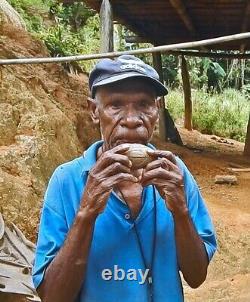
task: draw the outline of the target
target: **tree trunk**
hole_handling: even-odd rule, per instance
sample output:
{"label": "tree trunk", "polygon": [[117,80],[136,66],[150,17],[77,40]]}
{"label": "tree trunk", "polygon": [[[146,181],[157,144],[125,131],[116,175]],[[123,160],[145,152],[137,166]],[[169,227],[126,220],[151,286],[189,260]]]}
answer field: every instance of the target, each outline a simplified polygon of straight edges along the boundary
{"label": "tree trunk", "polygon": [[244,151],[244,155],[250,158],[250,112],[249,114],[249,119],[248,124],[246,137]]}
{"label": "tree trunk", "polygon": [[24,20],[21,17],[11,5],[5,0],[0,0],[0,24],[3,22],[9,23],[14,25],[14,26],[25,30],[26,28]]}
{"label": "tree trunk", "polygon": [[[166,141],[168,136],[167,134],[167,130],[165,120],[165,102],[164,97],[161,97],[160,99],[159,118],[159,134],[160,138],[162,141]],[[153,65],[156,71],[158,72],[160,81],[163,82],[163,78],[162,63],[161,53],[153,53]]]}
{"label": "tree trunk", "polygon": [[184,127],[189,130],[191,131],[192,129],[192,109],[191,90],[190,82],[187,64],[186,60],[184,56],[182,56],[181,63],[181,71],[183,84],[184,98],[185,108]]}
{"label": "tree trunk", "polygon": [[100,52],[111,52],[114,50],[113,47],[113,19],[112,8],[109,0],[103,0],[101,6],[100,10],[101,30],[101,43]]}
{"label": "tree trunk", "polygon": [[245,79],[245,59],[242,59],[241,62],[241,89],[244,85]]}

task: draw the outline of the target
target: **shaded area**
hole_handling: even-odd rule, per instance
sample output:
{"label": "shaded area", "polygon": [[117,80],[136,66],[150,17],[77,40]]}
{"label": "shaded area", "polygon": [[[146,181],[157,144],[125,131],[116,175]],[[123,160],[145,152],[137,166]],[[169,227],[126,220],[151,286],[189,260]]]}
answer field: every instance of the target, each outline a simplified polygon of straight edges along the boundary
{"label": "shaded area", "polygon": [[[110,1],[112,6],[115,20],[126,26],[134,32],[145,42],[150,42],[157,45],[169,44],[211,38],[238,33],[242,32],[246,32],[250,30],[250,23],[248,22],[250,14],[250,5],[249,1],[232,1],[228,0],[222,1],[194,1],[173,0],[165,1],[128,1],[120,0],[118,1]],[[238,50],[242,48],[246,50],[250,50],[250,39],[246,40],[229,42],[225,44],[213,45],[210,49]],[[93,0],[87,0],[86,3],[99,12],[101,1]],[[64,0],[65,4],[75,2],[72,0]]]}

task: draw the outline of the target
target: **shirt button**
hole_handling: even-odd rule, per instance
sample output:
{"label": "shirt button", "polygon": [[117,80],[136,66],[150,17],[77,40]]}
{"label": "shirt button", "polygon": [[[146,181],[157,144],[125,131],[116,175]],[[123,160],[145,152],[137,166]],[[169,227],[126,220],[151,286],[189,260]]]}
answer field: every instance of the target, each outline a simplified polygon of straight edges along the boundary
{"label": "shirt button", "polygon": [[130,219],[130,214],[128,213],[126,213],[124,217],[126,218],[124,219],[128,219],[126,220]]}

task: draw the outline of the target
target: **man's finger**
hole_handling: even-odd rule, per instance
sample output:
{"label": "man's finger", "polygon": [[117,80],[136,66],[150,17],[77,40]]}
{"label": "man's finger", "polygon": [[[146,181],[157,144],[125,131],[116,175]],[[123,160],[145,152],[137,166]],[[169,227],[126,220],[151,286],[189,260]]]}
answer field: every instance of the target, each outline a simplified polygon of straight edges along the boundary
{"label": "man's finger", "polygon": [[137,178],[131,174],[127,173],[120,173],[116,175],[114,175],[108,178],[102,182],[101,186],[107,190],[112,188],[117,184],[122,181],[138,182],[138,178]]}
{"label": "man's finger", "polygon": [[117,174],[123,172],[132,174],[131,173],[131,168],[119,162],[114,162],[114,163],[108,166],[103,170],[99,173],[98,177],[101,179],[104,179],[110,176],[117,175]]}
{"label": "man's finger", "polygon": [[172,152],[163,150],[149,150],[147,151],[149,155],[157,158],[158,157],[162,157],[166,158],[172,162],[172,163],[176,165],[177,162],[176,161],[174,154]]}
{"label": "man's finger", "polygon": [[113,153],[123,153],[129,150],[130,146],[130,145],[125,143],[120,145],[113,147],[115,148],[113,148],[109,150]]}
{"label": "man's finger", "polygon": [[115,162],[118,162],[130,168],[132,165],[132,163],[126,155],[115,153],[110,152],[112,151],[106,151],[98,160],[98,165],[97,167],[99,172],[100,168],[102,170],[106,167],[111,165]]}
{"label": "man's finger", "polygon": [[172,183],[176,185],[179,185],[183,183],[183,179],[182,175],[177,173],[173,171],[168,171],[160,167],[153,170],[148,171],[144,173],[143,173],[141,181],[142,185],[145,186],[145,184],[149,184],[152,183],[153,179],[155,181],[157,178],[157,184],[159,185],[163,185],[167,183]]}
{"label": "man's finger", "polygon": [[163,183],[173,178],[173,173],[160,167],[153,170],[151,170],[144,172],[141,179],[141,183],[143,184],[145,182],[151,181],[151,180],[156,178],[160,180],[159,181],[163,182]]}
{"label": "man's finger", "polygon": [[153,161],[148,164],[147,165],[144,170],[146,172],[150,170],[157,169],[155,168],[161,167],[167,170],[175,170],[176,168],[176,166],[169,160],[165,158],[159,158]]}

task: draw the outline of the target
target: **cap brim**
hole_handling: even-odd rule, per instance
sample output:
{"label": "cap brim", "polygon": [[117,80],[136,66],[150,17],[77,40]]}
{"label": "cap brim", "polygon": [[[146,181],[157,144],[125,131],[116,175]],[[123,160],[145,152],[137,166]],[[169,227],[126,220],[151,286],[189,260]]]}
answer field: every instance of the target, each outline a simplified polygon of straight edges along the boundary
{"label": "cap brim", "polygon": [[129,73],[118,74],[120,75],[115,75],[106,79],[100,81],[94,85],[93,84],[91,93],[92,97],[94,97],[96,90],[96,88],[102,86],[111,84],[128,78],[133,78],[137,77],[140,78],[144,78],[152,82],[152,83],[155,88],[158,97],[159,96],[163,96],[169,93],[166,87],[158,80],[149,76],[133,72],[127,72]]}

